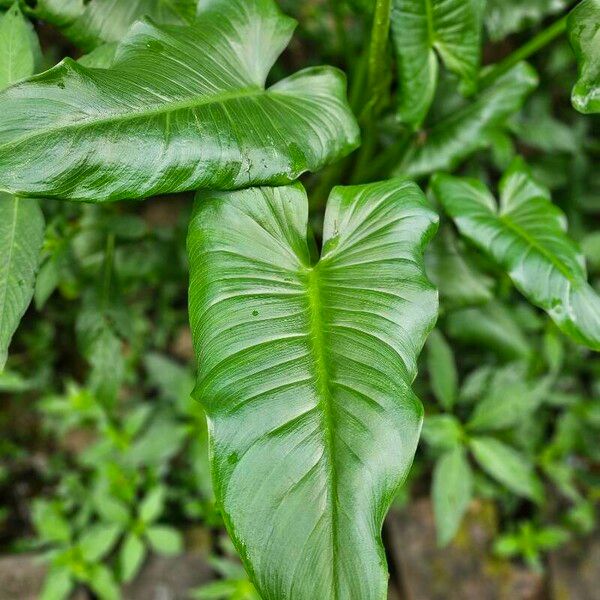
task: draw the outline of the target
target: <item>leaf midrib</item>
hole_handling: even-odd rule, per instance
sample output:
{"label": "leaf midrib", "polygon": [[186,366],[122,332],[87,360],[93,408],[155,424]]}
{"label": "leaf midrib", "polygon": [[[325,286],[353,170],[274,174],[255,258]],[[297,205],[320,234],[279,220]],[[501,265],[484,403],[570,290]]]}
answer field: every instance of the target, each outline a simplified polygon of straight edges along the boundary
{"label": "leaf midrib", "polygon": [[532,247],[551,263],[571,284],[575,285],[579,283],[578,279],[573,277],[569,269],[551,253],[549,252],[540,244],[524,229],[510,219],[508,215],[500,213],[498,215],[499,220],[511,231],[522,238]]}
{"label": "leaf midrib", "polygon": [[133,121],[144,118],[169,115],[180,110],[191,109],[226,102],[243,98],[249,98],[262,95],[271,95],[275,93],[266,89],[252,86],[231,92],[216,95],[204,101],[199,101],[197,97],[183,101],[153,106],[149,109],[133,113],[122,112],[92,120],[81,119],[81,120],[36,131],[10,140],[4,144],[0,145],[0,149],[4,149],[21,144],[40,137],[44,137],[53,133],[73,129],[82,129],[114,123]]}
{"label": "leaf midrib", "polygon": [[328,363],[329,363],[326,347],[324,324],[322,294],[319,269],[320,261],[315,266],[307,268],[306,278],[310,325],[310,338],[312,342],[312,352],[315,363],[315,372],[319,406],[322,417],[323,439],[325,451],[327,458],[329,476],[327,484],[330,502],[331,521],[332,563],[332,574],[333,598],[337,600],[340,596],[337,575],[338,571],[337,564],[338,537],[337,492],[338,482],[334,454],[334,429],[335,423],[332,413],[331,406],[333,399],[329,383]]}

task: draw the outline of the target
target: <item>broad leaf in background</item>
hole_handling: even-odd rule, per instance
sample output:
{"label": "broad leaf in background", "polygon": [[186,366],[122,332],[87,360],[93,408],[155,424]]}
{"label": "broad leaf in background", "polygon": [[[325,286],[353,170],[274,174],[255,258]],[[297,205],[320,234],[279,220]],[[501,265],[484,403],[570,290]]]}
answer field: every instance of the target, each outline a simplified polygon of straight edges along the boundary
{"label": "broad leaf in background", "polygon": [[481,27],[482,13],[480,0],[393,0],[392,17],[392,34],[399,70],[399,116],[402,121],[417,127],[422,123],[432,103],[437,83],[439,55],[448,69],[459,76],[468,89],[475,90],[479,69],[481,49]]}
{"label": "broad leaf in background", "polygon": [[447,225],[441,227],[439,233],[429,246],[426,253],[426,270],[431,281],[438,287],[443,306],[449,309],[484,304],[492,299],[491,286],[493,281],[474,267],[468,259],[468,255],[464,248],[458,249],[455,236],[451,228]]}
{"label": "broad leaf in background", "polygon": [[34,73],[41,56],[41,52],[38,40],[32,25],[23,17],[16,2],[5,15],[0,15],[0,91],[20,80],[29,77]]}
{"label": "broad leaf in background", "polygon": [[570,0],[487,0],[485,12],[485,23],[488,34],[492,41],[498,41],[510,34],[519,32],[540,22],[545,17],[551,14],[559,12],[568,6]]}
{"label": "broad leaf in background", "polygon": [[548,392],[549,385],[545,379],[538,380],[535,384],[527,379],[526,366],[518,363],[508,365],[494,373],[485,396],[476,405],[467,426],[468,431],[487,432],[505,429],[517,425],[534,412]]}
{"label": "broad leaf in background", "polygon": [[501,180],[499,205],[484,185],[477,180],[440,174],[434,176],[432,184],[435,194],[447,213],[453,218],[461,233],[484,251],[508,273],[515,285],[530,302],[546,311],[562,331],[577,341],[595,350],[600,350],[600,298],[587,281],[584,258],[577,246],[566,234],[566,218],[559,208],[552,204],[549,192],[533,179],[529,170],[521,159],[516,159]]}
{"label": "broad leaf in background", "polygon": [[351,151],[358,144],[359,130],[346,101],[344,74],[330,67],[308,68],[266,89],[265,82],[271,66],[288,42],[296,22],[282,15],[272,0],[213,0],[202,10],[198,23],[192,26],[158,26],[147,20],[136,23],[119,46],[111,69],[88,69],[68,58],[51,70],[0,94],[0,190],[29,195],[99,202],[202,188],[232,189],[260,183],[286,183]]}
{"label": "broad leaf in background", "polygon": [[447,318],[447,331],[449,336],[464,343],[487,347],[501,357],[509,360],[530,358],[532,351],[531,345],[513,314],[506,306],[497,302],[490,302],[480,307],[474,307],[457,310],[450,313]]}
{"label": "broad leaf in background", "polygon": [[422,177],[438,170],[453,170],[474,152],[490,144],[489,136],[497,130],[513,114],[520,109],[529,93],[537,86],[538,78],[533,68],[526,63],[520,63],[489,87],[482,90],[472,102],[432,126],[423,139],[417,138],[401,163],[396,170],[397,174],[403,173],[416,177]]}
{"label": "broad leaf in background", "polygon": [[453,353],[451,348],[440,331],[436,329],[431,334],[427,342],[427,364],[431,387],[436,398],[442,407],[446,410],[451,410],[454,404],[457,395],[458,387],[458,376]]}
{"label": "broad leaf in background", "polygon": [[472,497],[473,491],[473,475],[467,459],[465,449],[461,447],[457,447],[442,456],[436,463],[433,474],[432,491],[432,497],[438,541],[439,546],[446,546],[455,536]]}
{"label": "broad leaf in background", "polygon": [[[29,15],[54,25],[77,46],[85,50],[90,50],[104,43],[120,41],[133,23],[146,15],[160,23],[182,25],[193,21],[195,16],[197,0],[37,0],[28,10]],[[29,6],[29,2],[25,2],[25,7]]]}
{"label": "broad leaf in background", "polygon": [[580,113],[600,113],[600,0],[583,0],[569,15],[567,23],[570,41],[577,59],[579,70],[579,78],[572,91],[572,104]]}
{"label": "broad leaf in background", "polygon": [[[10,341],[24,313],[31,302],[44,234],[44,217],[36,201],[31,199],[22,199],[8,194],[0,193],[0,372],[4,369],[7,358]],[[0,89],[31,75],[34,71],[36,60],[39,53],[39,45],[32,28],[15,5],[4,15],[0,17]]]}
{"label": "broad leaf in background", "polygon": [[437,293],[423,272],[423,249],[437,227],[437,218],[414,183],[401,179],[367,185],[334,189],[327,205],[322,256],[317,261],[315,245],[308,239],[308,203],[303,187],[255,188],[234,193],[199,192],[189,234],[190,286],[190,318],[199,368],[195,397],[204,403],[210,424],[215,490],[229,530],[264,600],[303,600],[347,598],[385,599],[387,576],[380,532],[383,518],[412,461],[421,428],[422,406],[410,388],[416,373],[416,359],[437,317]]}
{"label": "broad leaf in background", "polygon": [[470,447],[477,461],[483,470],[487,472],[490,476],[517,494],[537,502],[541,502],[543,498],[543,487],[527,457],[493,437],[477,437],[470,440]]}

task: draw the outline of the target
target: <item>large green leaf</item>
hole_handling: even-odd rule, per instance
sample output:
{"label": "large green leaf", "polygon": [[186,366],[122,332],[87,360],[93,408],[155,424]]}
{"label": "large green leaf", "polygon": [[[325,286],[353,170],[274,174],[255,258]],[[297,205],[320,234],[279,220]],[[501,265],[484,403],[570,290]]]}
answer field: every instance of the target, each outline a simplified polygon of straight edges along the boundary
{"label": "large green leaf", "polygon": [[436,229],[437,218],[414,183],[401,179],[362,186],[333,189],[327,208],[321,259],[307,234],[308,202],[302,187],[256,188],[238,192],[200,192],[190,227],[188,246],[191,272],[190,317],[199,368],[195,397],[203,402],[209,418],[215,491],[229,530],[264,600],[385,599],[387,576],[380,530],[387,508],[410,467],[421,427],[422,407],[410,387],[416,373],[416,359],[437,316],[437,293],[424,274],[422,250]]}
{"label": "large green leaf", "polygon": [[497,80],[492,86],[481,91],[475,100],[433,125],[423,138],[418,137],[412,147],[396,170],[397,174],[407,174],[417,177],[425,176],[437,170],[453,170],[464,160],[476,151],[490,144],[490,135],[521,107],[528,94],[536,87],[538,79],[534,70],[527,63],[521,63]]}
{"label": "large green leaf", "polygon": [[570,41],[578,61],[579,71],[579,78],[572,91],[572,103],[577,110],[583,113],[600,113],[600,0],[583,0],[569,15],[567,23]]}
{"label": "large green leaf", "polygon": [[[36,201],[19,198],[0,192],[0,372],[4,368],[11,339],[21,319],[32,299],[36,273],[44,234],[44,220],[43,215]],[[15,5],[4,15],[0,17],[0,89],[33,73],[37,56],[39,52],[39,44],[31,27]]]}
{"label": "large green leaf", "polygon": [[552,204],[549,192],[537,183],[521,159],[516,159],[500,182],[500,201],[499,205],[484,185],[476,180],[439,174],[434,176],[432,184],[437,197],[448,214],[453,218],[461,233],[483,250],[508,273],[517,288],[533,303],[546,311],[563,332],[593,349],[600,350],[600,298],[588,283],[583,255],[566,233],[566,219],[561,210]]}
{"label": "large green leaf", "polygon": [[345,99],[345,81],[342,73],[329,67],[307,68],[265,90],[265,80],[275,59],[287,44],[295,22],[281,14],[272,0],[214,0],[204,4],[198,23],[192,26],[159,26],[148,20],[136,23],[120,45],[111,69],[90,69],[68,59],[47,72],[0,93],[0,189],[24,195],[98,201],[145,197],[154,194],[202,188],[230,189],[263,183],[274,184],[291,182],[307,169],[313,171],[353,149],[359,141],[358,127]]}
{"label": "large green leaf", "polygon": [[392,14],[392,31],[399,72],[399,116],[404,122],[419,126],[424,119],[432,103],[437,83],[439,55],[448,69],[461,77],[464,83],[473,89],[476,83],[480,65],[481,27],[482,13],[480,0],[394,0]]}
{"label": "large green leaf", "polygon": [[78,46],[86,50],[90,50],[104,43],[119,41],[123,38],[130,26],[137,20],[148,15],[160,23],[181,25],[194,20],[198,0],[37,0],[28,11],[32,16],[46,21],[60,28],[61,32]]}
{"label": "large green leaf", "polygon": [[487,0],[485,12],[485,24],[489,37],[494,41],[498,41],[512,33],[518,32],[537,24],[547,15],[559,12],[567,6],[570,0]]}

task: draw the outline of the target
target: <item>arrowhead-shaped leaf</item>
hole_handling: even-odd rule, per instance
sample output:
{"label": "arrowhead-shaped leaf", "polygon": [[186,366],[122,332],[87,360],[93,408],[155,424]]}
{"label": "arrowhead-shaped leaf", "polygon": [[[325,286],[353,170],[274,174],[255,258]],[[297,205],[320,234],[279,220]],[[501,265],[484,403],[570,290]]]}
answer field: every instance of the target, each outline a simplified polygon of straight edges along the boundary
{"label": "arrowhead-shaped leaf", "polygon": [[572,104],[580,113],[600,113],[600,0],[584,0],[569,14],[567,27],[568,25],[569,38],[577,59],[579,67],[579,78],[572,91]]}
{"label": "arrowhead-shaped leaf", "polygon": [[[0,372],[4,368],[11,339],[22,317],[31,301],[44,233],[44,220],[43,215],[36,201],[18,198],[0,192]],[[0,89],[32,74],[39,50],[39,45],[32,28],[15,5],[4,15],[0,17]]]}
{"label": "arrowhead-shaped leaf", "polygon": [[437,83],[439,55],[448,69],[460,76],[464,83],[473,90],[479,71],[480,57],[482,12],[480,0],[394,0],[392,14],[392,31],[399,69],[400,99],[399,115],[403,121],[417,126],[421,124],[432,103]]}
{"label": "arrowhead-shaped leaf", "polygon": [[567,235],[565,215],[551,201],[549,192],[535,181],[524,163],[518,158],[504,176],[500,184],[500,201],[499,205],[484,185],[477,180],[441,175],[434,176],[433,187],[437,197],[446,211],[453,219],[462,234],[488,253],[495,262],[507,271],[517,288],[533,303],[546,311],[563,332],[593,349],[600,350],[600,298],[588,283],[583,256],[577,246]]}
{"label": "arrowhead-shaped leaf", "polygon": [[502,127],[508,118],[521,108],[525,99],[537,85],[538,80],[535,71],[526,63],[520,63],[501,77],[491,86],[481,91],[473,101],[432,126],[427,133],[424,141],[418,140],[409,151],[403,161],[396,170],[396,174],[408,174],[415,177],[425,176],[437,170],[453,170],[464,160],[480,148],[488,146],[490,142],[490,136],[498,127]]}
{"label": "arrowhead-shaped leaf", "polygon": [[28,12],[31,16],[48,22],[58,27],[64,35],[80,48],[90,50],[104,43],[120,41],[133,23],[144,16],[149,16],[160,23],[181,25],[193,21],[196,10],[197,0],[50,0],[37,0]]}
{"label": "arrowhead-shaped leaf", "polygon": [[264,600],[385,599],[387,576],[380,534],[384,514],[411,464],[421,427],[422,407],[410,387],[416,373],[416,360],[437,314],[437,293],[424,274],[422,253],[436,228],[437,216],[429,209],[419,187],[404,179],[333,190],[326,210],[323,251],[320,260],[308,237],[308,203],[303,187],[255,188],[233,193],[199,192],[188,240],[191,273],[190,316],[199,367],[195,396],[204,403],[211,428],[214,487],[228,528]]}
{"label": "arrowhead-shaped leaf", "polygon": [[294,28],[294,21],[282,15],[272,0],[213,0],[205,4],[198,23],[192,26],[159,26],[148,20],[136,23],[120,45],[111,69],[89,69],[68,58],[47,72],[0,93],[0,189],[22,195],[98,201],[145,197],[156,194],[202,188],[231,189],[252,185],[288,183],[307,170],[315,171],[326,163],[351,151],[358,143],[358,127],[345,99],[345,81],[341,72],[327,67],[305,69],[265,90],[265,80],[274,61],[286,45]]}

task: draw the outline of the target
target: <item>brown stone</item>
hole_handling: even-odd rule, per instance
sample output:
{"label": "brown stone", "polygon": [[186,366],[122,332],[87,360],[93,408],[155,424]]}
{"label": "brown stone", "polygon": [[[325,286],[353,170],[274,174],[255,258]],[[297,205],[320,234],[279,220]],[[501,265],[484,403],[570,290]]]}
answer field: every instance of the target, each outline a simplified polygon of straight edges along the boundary
{"label": "brown stone", "polygon": [[600,532],[594,535],[584,539],[574,541],[553,553],[550,558],[550,584],[553,600],[600,600]]}
{"label": "brown stone", "polygon": [[[29,554],[0,557],[0,600],[37,600],[42,590],[46,575],[46,566],[40,556]],[[89,596],[80,588],[72,595],[71,600],[88,600]]]}
{"label": "brown stone", "polygon": [[126,586],[123,591],[123,600],[188,600],[190,596],[190,591],[214,579],[214,574],[206,561],[206,554],[199,552],[189,552],[185,554],[173,557],[151,556],[134,582]]}
{"label": "brown stone", "polygon": [[431,502],[427,498],[412,504],[402,512],[392,512],[386,522],[386,535],[393,565],[397,573],[403,600],[501,600],[542,600],[544,596],[544,583],[541,575],[502,560],[491,558],[491,544],[497,528],[495,511],[493,505],[481,502],[474,502],[454,542],[445,549],[438,548]]}
{"label": "brown stone", "polygon": [[194,357],[194,352],[191,331],[189,327],[182,327],[175,336],[170,348],[171,353],[177,358],[186,362],[192,361]]}

